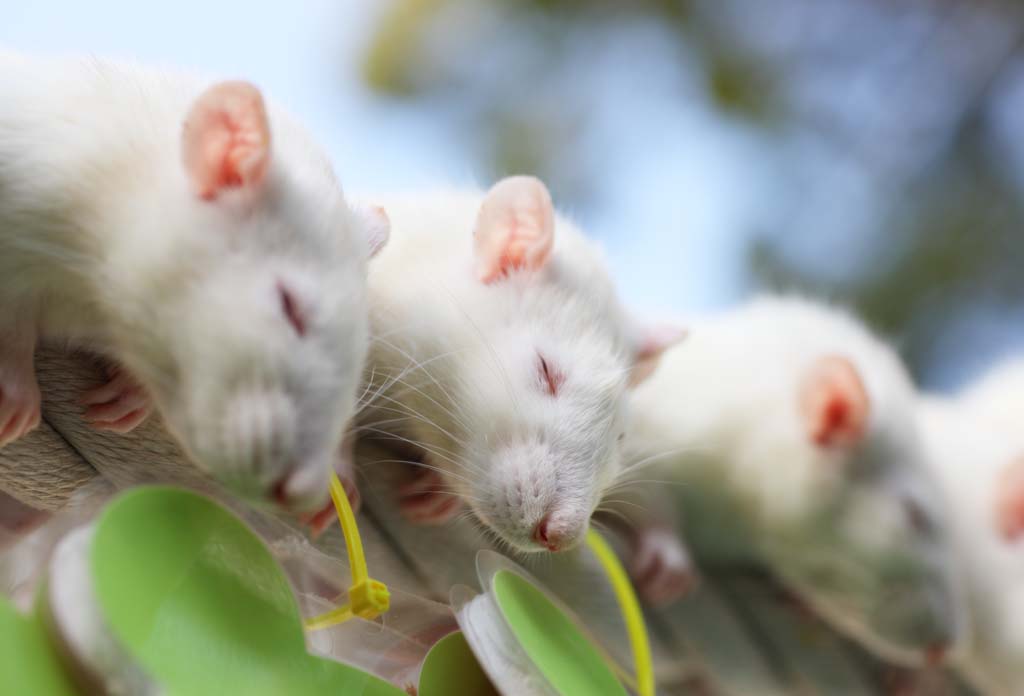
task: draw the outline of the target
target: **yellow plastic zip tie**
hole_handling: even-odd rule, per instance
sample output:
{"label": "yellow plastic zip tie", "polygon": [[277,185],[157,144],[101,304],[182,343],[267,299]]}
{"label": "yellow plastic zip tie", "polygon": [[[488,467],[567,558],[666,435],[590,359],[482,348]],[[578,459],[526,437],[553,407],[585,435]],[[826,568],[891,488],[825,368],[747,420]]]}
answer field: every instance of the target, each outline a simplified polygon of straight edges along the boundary
{"label": "yellow plastic zip tie", "polygon": [[389,610],[390,595],[385,583],[370,578],[358,528],[344,488],[336,473],[332,472],[330,484],[330,493],[346,543],[352,580],[352,584],[348,591],[349,602],[322,615],[308,619],[304,623],[306,629],[312,631],[319,630],[343,623],[355,616],[368,620],[372,620]]}
{"label": "yellow plastic zip tie", "polygon": [[602,565],[616,595],[626,627],[633,654],[638,696],[655,696],[655,680],[647,632],[641,609],[631,582],[614,552],[597,531],[592,528],[588,531],[587,540],[588,545]]}

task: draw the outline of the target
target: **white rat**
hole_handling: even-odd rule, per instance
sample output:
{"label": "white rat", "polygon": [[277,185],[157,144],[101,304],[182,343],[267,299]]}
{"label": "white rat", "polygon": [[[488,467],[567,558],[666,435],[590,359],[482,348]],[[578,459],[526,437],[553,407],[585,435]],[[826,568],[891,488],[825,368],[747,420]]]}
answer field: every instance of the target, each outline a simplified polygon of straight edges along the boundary
{"label": "white rat", "polygon": [[324,156],[297,124],[279,110],[268,108],[256,87],[244,82],[205,83],[195,79],[97,60],[44,60],[0,52],[0,307],[0,445],[29,432],[39,421],[40,398],[32,361],[37,341],[52,339],[107,356],[119,367],[110,383],[85,397],[88,418],[111,429],[128,429],[144,416],[148,394],[194,460],[241,494],[256,499],[272,498],[291,509],[310,509],[324,502],[331,463],[352,410],[368,343],[365,277],[368,256],[387,238],[387,220],[349,208]]}
{"label": "white rat", "polygon": [[1024,404],[1022,363],[1017,362],[997,367],[957,399],[931,397],[921,400],[919,411],[930,452],[930,460],[948,492],[959,551],[958,565],[966,581],[967,595],[973,623],[971,638],[957,663],[969,681],[985,694],[1016,696],[1024,683],[1024,625],[1020,619],[1024,606],[1024,428],[1013,426],[1013,416],[1022,417],[1020,410],[1014,411],[1013,403]]}
{"label": "white rat", "polygon": [[620,442],[626,424],[623,418],[630,384],[643,377],[659,354],[684,334],[671,326],[641,327],[624,312],[596,246],[556,213],[545,185],[533,177],[510,177],[499,182],[487,192],[445,190],[380,199],[392,221],[392,239],[369,271],[372,333],[368,406],[361,415],[361,434],[377,434],[407,446],[409,456],[423,465],[425,471],[400,492],[402,509],[410,520],[439,524],[457,515],[465,502],[500,542],[520,552],[567,550],[581,541],[604,491],[620,472]]}
{"label": "white rat", "polygon": [[655,477],[675,480],[687,531],[698,561],[762,563],[831,623],[887,657],[914,663],[936,656],[958,640],[963,608],[950,569],[951,553],[938,486],[925,467],[923,451],[915,426],[914,388],[895,354],[852,318],[840,312],[796,298],[762,298],[695,324],[687,344],[665,355],[655,375],[636,391],[629,435],[630,457],[659,459]]}

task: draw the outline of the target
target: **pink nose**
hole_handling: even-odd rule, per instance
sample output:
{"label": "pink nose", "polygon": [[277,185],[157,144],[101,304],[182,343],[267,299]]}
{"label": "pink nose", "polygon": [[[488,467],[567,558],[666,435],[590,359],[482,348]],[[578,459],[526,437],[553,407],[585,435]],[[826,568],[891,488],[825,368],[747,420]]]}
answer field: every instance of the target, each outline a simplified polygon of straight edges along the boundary
{"label": "pink nose", "polygon": [[550,551],[555,552],[559,551],[562,546],[563,540],[562,536],[552,529],[547,515],[536,525],[532,537],[536,543]]}

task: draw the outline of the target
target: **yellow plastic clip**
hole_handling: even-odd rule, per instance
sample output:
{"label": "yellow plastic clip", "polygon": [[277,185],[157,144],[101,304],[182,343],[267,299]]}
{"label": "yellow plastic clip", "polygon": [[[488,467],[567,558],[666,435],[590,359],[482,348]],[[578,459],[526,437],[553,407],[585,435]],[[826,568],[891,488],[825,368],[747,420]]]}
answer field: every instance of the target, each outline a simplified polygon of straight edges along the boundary
{"label": "yellow plastic clip", "polygon": [[390,602],[390,595],[385,583],[370,578],[360,536],[354,515],[343,487],[336,474],[332,472],[332,478],[330,484],[330,493],[346,543],[352,579],[352,584],[348,591],[349,599],[348,603],[322,615],[308,619],[304,623],[306,629],[312,631],[324,629],[344,622],[355,616],[365,619],[371,620],[388,611]]}
{"label": "yellow plastic clip", "polygon": [[625,623],[633,655],[636,674],[637,690],[639,696],[655,696],[655,683],[653,666],[646,628],[641,608],[629,578],[614,552],[604,539],[597,531],[592,528],[588,532],[587,541],[588,545],[602,565],[616,595]]}

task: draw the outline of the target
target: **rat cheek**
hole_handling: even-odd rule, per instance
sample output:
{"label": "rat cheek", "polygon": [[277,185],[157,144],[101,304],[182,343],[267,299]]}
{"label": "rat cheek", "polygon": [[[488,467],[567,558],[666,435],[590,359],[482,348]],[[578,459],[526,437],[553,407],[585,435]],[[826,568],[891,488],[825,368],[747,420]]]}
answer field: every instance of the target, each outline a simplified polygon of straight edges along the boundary
{"label": "rat cheek", "polygon": [[492,530],[496,530],[499,528],[494,518],[488,511],[489,508],[494,508],[493,504],[487,502],[487,498],[480,498],[476,495],[463,496],[460,492],[458,495],[464,500],[469,508],[480,522],[486,527]]}

